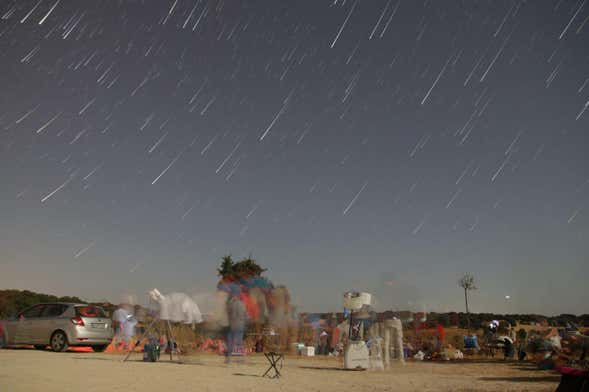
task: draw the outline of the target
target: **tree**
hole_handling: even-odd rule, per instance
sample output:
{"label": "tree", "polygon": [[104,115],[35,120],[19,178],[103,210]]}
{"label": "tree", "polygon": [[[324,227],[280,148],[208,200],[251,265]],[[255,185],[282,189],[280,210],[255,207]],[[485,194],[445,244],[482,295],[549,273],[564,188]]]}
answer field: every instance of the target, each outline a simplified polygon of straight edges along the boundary
{"label": "tree", "polygon": [[0,319],[14,316],[18,312],[23,310],[38,303],[53,302],[85,303],[85,301],[77,297],[68,296],[64,297],[60,297],[53,295],[38,293],[27,290],[0,290]]}
{"label": "tree", "polygon": [[222,257],[222,261],[220,267],[217,269],[218,275],[222,277],[222,278],[226,278],[233,277],[235,271],[234,270],[235,264],[232,259],[232,255],[227,255]]}
{"label": "tree", "polygon": [[235,270],[241,275],[247,277],[258,277],[267,270],[263,268],[250,256],[244,258],[239,262],[235,264]]}
{"label": "tree", "polygon": [[250,256],[244,258],[238,262],[234,262],[231,255],[223,256],[220,266],[217,270],[219,276],[223,279],[237,280],[255,277],[259,277],[266,269],[263,268]]}
{"label": "tree", "polygon": [[466,311],[468,328],[470,329],[470,322],[468,302],[468,291],[476,290],[477,288],[475,285],[475,279],[473,275],[468,273],[466,273],[459,279],[458,283],[460,288],[464,289],[464,292]]}

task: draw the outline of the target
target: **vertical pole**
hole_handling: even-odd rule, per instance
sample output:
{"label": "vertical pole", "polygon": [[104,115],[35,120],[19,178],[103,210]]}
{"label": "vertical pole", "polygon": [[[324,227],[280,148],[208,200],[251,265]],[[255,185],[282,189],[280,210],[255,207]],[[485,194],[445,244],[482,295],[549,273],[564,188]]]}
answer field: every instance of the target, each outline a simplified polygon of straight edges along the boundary
{"label": "vertical pole", "polygon": [[349,324],[348,342],[348,344],[349,344],[351,340],[352,332],[353,314],[353,313],[350,309]]}
{"label": "vertical pole", "polygon": [[173,361],[173,356],[174,346],[178,344],[177,343],[173,335],[172,328],[169,320],[166,320],[167,324],[169,339],[172,343],[170,349],[170,361]]}
{"label": "vertical pole", "polygon": [[393,337],[393,342],[395,355],[395,359],[398,360],[403,364],[405,363],[403,345],[403,334],[402,325],[401,321],[398,319],[393,321],[394,330]]}
{"label": "vertical pole", "polygon": [[468,304],[467,290],[465,287],[464,291],[465,301],[466,308],[467,320],[467,325],[469,332],[470,330],[470,318]]}
{"label": "vertical pole", "polygon": [[391,327],[390,329],[386,322],[385,321],[384,326],[384,361],[387,366],[390,364],[390,357],[391,337]]}
{"label": "vertical pole", "polygon": [[381,342],[382,342],[381,347],[381,359],[382,357],[384,362],[384,359],[386,348],[384,341],[384,322],[379,322],[377,325],[377,332],[378,336],[382,339]]}

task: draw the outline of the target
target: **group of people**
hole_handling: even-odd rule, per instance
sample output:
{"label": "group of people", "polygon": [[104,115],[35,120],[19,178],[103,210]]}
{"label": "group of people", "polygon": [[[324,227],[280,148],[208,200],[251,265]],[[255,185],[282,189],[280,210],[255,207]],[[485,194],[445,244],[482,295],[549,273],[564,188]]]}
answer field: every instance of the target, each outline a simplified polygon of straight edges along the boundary
{"label": "group of people", "polygon": [[287,346],[287,333],[291,310],[288,290],[284,287],[276,287],[264,277],[257,276],[241,278],[223,278],[217,286],[219,298],[224,304],[225,312],[219,316],[217,321],[226,331],[226,360],[229,361],[232,355],[244,355],[244,334],[249,325],[253,325],[252,332],[255,337],[255,345],[257,350],[263,350],[263,343],[264,333],[262,329],[263,325],[271,325],[276,332],[269,334],[278,340],[278,345]]}
{"label": "group of people", "polygon": [[[262,325],[272,325],[278,332],[273,334],[281,341],[277,344],[286,345],[286,332],[291,309],[288,292],[285,287],[274,287],[269,280],[259,276],[254,278],[238,279],[222,279],[219,283],[217,289],[217,303],[214,310],[209,314],[208,321],[218,324],[219,331],[225,330],[224,335],[225,339],[224,352],[228,360],[231,355],[242,355],[247,351],[244,347],[244,337],[247,327],[252,326],[253,335],[259,335],[254,339],[256,351],[263,351],[264,342],[261,329]],[[149,292],[152,303],[156,305],[156,309],[151,309],[150,313],[153,318],[169,322],[195,325],[203,322],[203,317],[197,304],[188,295],[181,293],[169,293],[164,296],[156,288]],[[144,321],[145,317],[139,318],[135,307],[129,304],[123,303],[113,312],[112,319],[115,332],[113,345],[116,350],[127,350],[132,347],[132,339],[136,334],[136,330],[140,321]]]}
{"label": "group of people", "polygon": [[528,331],[522,327],[516,332],[515,328],[506,323],[493,320],[486,326],[484,338],[487,355],[494,357],[496,351],[502,350],[505,360],[517,358],[520,362],[529,358],[542,369],[552,369],[558,366],[574,363],[585,363],[589,349],[589,336],[581,334],[578,330],[569,330],[565,328],[552,328],[547,331],[535,330]]}
{"label": "group of people", "polygon": [[[487,326],[484,334],[485,352],[489,357],[495,357],[495,355],[498,350],[502,350],[504,355],[504,359],[511,359],[515,357],[515,351],[516,333],[514,328],[509,323],[496,320],[492,320]],[[518,347],[521,352],[521,347]]]}
{"label": "group of people", "polygon": [[587,361],[587,354],[589,350],[589,335],[586,331],[584,335],[579,331],[568,331],[564,329],[559,329],[553,328],[547,332],[531,331],[527,339],[527,350],[531,355],[533,361],[537,363],[539,368],[544,369],[552,369],[559,366],[568,365],[580,365],[586,367],[589,365]]}
{"label": "group of people", "polygon": [[[123,303],[112,313],[112,321],[115,333],[114,332],[113,346],[115,350],[127,350],[132,347],[132,338],[139,332],[142,336],[145,332],[145,323],[148,312],[152,319],[168,322],[177,322],[194,326],[203,321],[202,315],[198,306],[189,296],[183,293],[170,293],[164,296],[157,289],[153,289],[149,293],[151,301],[151,306],[147,309],[127,303]],[[150,340],[154,338],[160,341],[165,340],[166,347],[170,346],[172,350],[176,344],[173,340],[168,331],[164,336],[149,336]],[[143,330],[137,332],[138,326]],[[148,331],[152,335],[154,331]]]}

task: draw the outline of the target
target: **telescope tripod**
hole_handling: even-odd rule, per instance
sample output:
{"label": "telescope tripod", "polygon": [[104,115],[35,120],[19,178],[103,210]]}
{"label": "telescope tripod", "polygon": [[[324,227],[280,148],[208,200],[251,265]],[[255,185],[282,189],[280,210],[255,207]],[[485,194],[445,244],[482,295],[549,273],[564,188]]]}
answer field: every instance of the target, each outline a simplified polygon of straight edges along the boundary
{"label": "telescope tripod", "polygon": [[142,335],[131,348],[129,348],[123,360],[125,363],[129,358],[130,356],[140,344],[145,342],[149,336],[155,332],[159,332],[157,325],[159,321],[164,321],[165,334],[169,345],[169,342],[172,342],[169,353],[170,357],[170,361],[173,361],[173,354],[175,350],[178,362],[182,362],[180,357],[181,351],[174,336],[171,324],[169,320],[161,320],[155,317],[149,324]]}

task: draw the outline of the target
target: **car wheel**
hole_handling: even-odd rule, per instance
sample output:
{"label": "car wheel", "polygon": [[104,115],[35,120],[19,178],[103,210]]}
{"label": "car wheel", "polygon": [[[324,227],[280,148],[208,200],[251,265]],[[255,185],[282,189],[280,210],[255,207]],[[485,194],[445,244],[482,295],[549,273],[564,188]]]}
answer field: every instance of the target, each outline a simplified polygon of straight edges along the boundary
{"label": "car wheel", "polygon": [[45,350],[46,346],[47,345],[34,345],[34,348],[38,350]]}
{"label": "car wheel", "polygon": [[91,347],[94,352],[101,352],[105,351],[108,346],[109,345],[96,345]]}
{"label": "car wheel", "polygon": [[51,338],[50,344],[53,351],[58,352],[62,352],[67,350],[68,346],[67,336],[66,336],[64,332],[60,331],[55,331]]}

